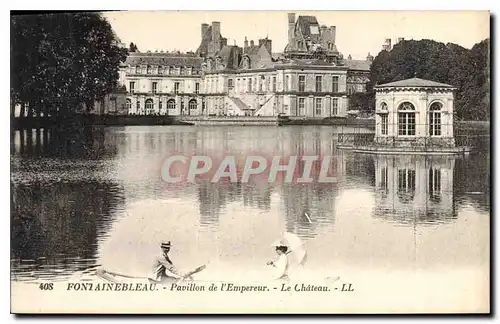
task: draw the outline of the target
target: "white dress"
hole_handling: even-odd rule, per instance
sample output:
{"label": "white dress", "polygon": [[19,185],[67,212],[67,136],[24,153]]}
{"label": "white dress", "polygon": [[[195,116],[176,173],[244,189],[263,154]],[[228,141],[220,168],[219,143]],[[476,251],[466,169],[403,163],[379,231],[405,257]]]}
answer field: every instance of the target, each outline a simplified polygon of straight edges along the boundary
{"label": "white dress", "polygon": [[273,278],[277,279],[278,280],[288,280],[288,271],[289,265],[288,256],[285,254],[281,254],[277,259],[277,260],[273,262],[274,272]]}

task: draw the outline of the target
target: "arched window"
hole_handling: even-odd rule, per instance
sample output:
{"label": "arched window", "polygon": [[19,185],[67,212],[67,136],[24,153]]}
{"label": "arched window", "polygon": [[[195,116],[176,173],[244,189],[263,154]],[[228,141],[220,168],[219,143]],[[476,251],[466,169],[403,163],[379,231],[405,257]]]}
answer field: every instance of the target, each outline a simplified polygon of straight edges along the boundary
{"label": "arched window", "polygon": [[388,105],[384,102],[383,101],[380,105],[380,109],[382,113],[380,114],[381,126],[380,131],[382,136],[383,135],[387,135],[388,133],[388,113],[387,115],[388,109]]}
{"label": "arched window", "polygon": [[131,99],[126,99],[126,104],[125,106],[128,113],[131,113],[131,105],[132,107]]}
{"label": "arched window", "polygon": [[153,100],[151,99],[147,99],[145,103],[146,113],[146,114],[150,115],[148,114],[153,114],[154,112],[154,107]]}
{"label": "arched window", "polygon": [[429,113],[429,135],[432,136],[440,136],[441,134],[441,112],[443,105],[439,102],[435,102],[430,106]]}
{"label": "arched window", "polygon": [[197,101],[195,99],[191,99],[189,102],[189,107],[190,111],[192,109],[197,109]]}
{"label": "arched window", "polygon": [[415,136],[415,108],[413,104],[409,102],[404,102],[398,106],[398,135],[403,136]]}
{"label": "arched window", "polygon": [[167,101],[167,109],[172,110],[176,109],[176,103],[174,99],[171,99]]}

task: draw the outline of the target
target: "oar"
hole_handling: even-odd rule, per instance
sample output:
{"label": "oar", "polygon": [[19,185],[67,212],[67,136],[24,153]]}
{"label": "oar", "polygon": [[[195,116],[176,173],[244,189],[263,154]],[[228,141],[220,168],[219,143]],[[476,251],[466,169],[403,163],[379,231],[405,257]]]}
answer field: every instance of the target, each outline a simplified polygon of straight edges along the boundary
{"label": "oar", "polygon": [[190,277],[190,276],[203,270],[206,268],[206,265],[202,265],[191,271],[187,273],[181,278],[177,281],[177,284],[179,284],[185,280],[185,279]]}

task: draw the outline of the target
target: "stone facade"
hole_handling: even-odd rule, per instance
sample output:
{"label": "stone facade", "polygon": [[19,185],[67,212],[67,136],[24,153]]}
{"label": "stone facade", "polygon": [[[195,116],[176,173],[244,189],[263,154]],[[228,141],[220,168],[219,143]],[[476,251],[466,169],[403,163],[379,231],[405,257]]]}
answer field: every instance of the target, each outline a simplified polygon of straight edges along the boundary
{"label": "stone facade", "polygon": [[182,115],[199,114],[202,107],[202,101],[199,95],[201,80],[201,67],[202,59],[194,54],[168,53],[149,53],[130,53],[125,63],[120,70],[120,83],[126,87],[128,93],[126,105],[129,114],[140,115]]}
{"label": "stone facade", "polygon": [[454,98],[452,86],[431,81],[415,78],[376,86],[376,127],[375,142],[385,146],[408,147],[454,147],[453,118],[453,104]]}

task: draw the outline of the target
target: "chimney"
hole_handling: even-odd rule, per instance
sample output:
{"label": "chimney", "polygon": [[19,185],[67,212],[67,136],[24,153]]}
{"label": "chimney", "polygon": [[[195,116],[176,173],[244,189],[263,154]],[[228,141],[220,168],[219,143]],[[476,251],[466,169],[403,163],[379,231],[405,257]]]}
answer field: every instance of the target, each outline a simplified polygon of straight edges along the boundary
{"label": "chimney", "polygon": [[336,26],[330,26],[331,37],[330,42],[331,40],[332,44],[335,44],[336,36]]}
{"label": "chimney", "polygon": [[294,41],[295,37],[294,33],[295,23],[295,13],[288,13],[288,45],[294,47]]}
{"label": "chimney", "polygon": [[221,49],[221,45],[220,40],[221,36],[220,29],[221,31],[221,26],[220,22],[218,22],[214,21],[213,23],[212,21],[212,35],[213,51],[216,52],[220,50]]}
{"label": "chimney", "polygon": [[391,39],[389,38],[388,37],[385,41],[385,44],[390,52],[391,48],[392,49],[391,43]]}
{"label": "chimney", "polygon": [[254,42],[252,39],[250,42],[250,47],[254,47]]}
{"label": "chimney", "polygon": [[209,25],[205,23],[201,24],[201,37],[203,41],[203,38],[207,31],[209,27]]}
{"label": "chimney", "polygon": [[372,62],[374,58],[369,52],[366,58],[367,61]]}
{"label": "chimney", "polygon": [[246,35],[245,37],[244,44],[244,48],[247,48],[248,46],[248,41]]}

